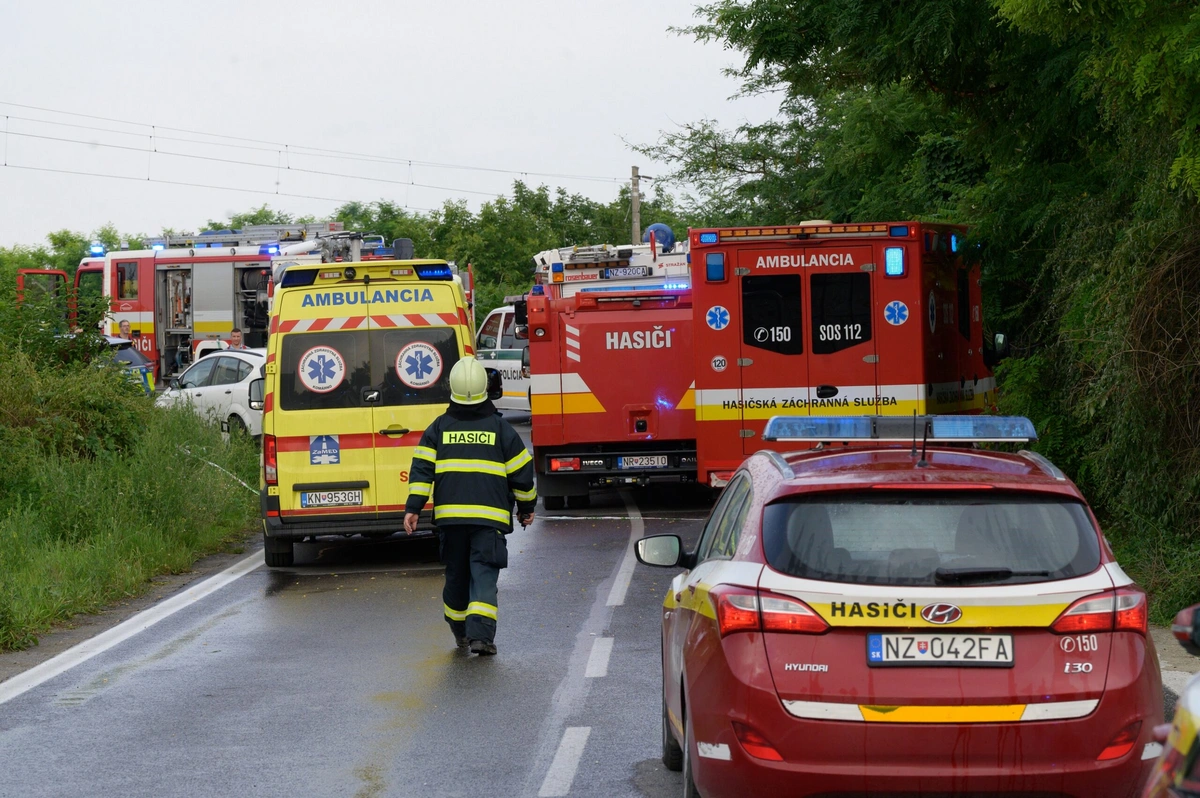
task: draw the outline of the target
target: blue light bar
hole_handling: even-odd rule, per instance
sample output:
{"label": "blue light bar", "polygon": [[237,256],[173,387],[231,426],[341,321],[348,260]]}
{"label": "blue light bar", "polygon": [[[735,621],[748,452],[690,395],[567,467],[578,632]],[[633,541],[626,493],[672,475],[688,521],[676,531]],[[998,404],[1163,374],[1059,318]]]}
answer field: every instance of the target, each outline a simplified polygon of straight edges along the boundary
{"label": "blue light bar", "polygon": [[432,265],[416,266],[415,271],[419,279],[424,280],[452,280],[453,274],[450,265],[440,264],[438,265]]}
{"label": "blue light bar", "polygon": [[91,255],[104,255],[106,250],[103,243],[99,241],[93,241],[88,248]]}
{"label": "blue light bar", "polygon": [[260,245],[259,254],[268,255],[275,255],[279,254],[279,249],[278,245],[268,244]]}
{"label": "blue light bar", "polygon": [[952,252],[958,252],[958,238],[956,234],[950,234],[950,248]]}
{"label": "blue light bar", "polygon": [[564,267],[563,263],[551,263],[551,273],[561,273],[564,271]]}
{"label": "blue light bar", "polygon": [[909,235],[909,227],[905,225],[906,226],[893,226],[889,227],[889,237],[905,237]]}
{"label": "blue light bar", "polygon": [[669,282],[664,284],[663,288],[666,290],[686,290],[691,286],[686,282],[677,282],[673,283]]}
{"label": "blue light bar", "polygon": [[304,269],[286,268],[286,266],[280,284],[280,288],[285,288],[299,286],[308,286],[314,283],[319,270],[318,268]]}
{"label": "blue light bar", "polygon": [[699,242],[702,244],[713,244],[718,243],[718,234],[715,232],[707,232],[705,233],[701,233],[699,237]]}
{"label": "blue light bar", "polygon": [[940,415],[911,417],[901,416],[775,416],[768,421],[763,439],[773,441],[837,442],[842,441],[909,442],[926,438],[932,442],[982,443],[987,442],[1029,442],[1037,439],[1036,430],[1028,418],[1014,416],[965,415],[961,416]]}
{"label": "blue light bar", "polygon": [[885,274],[890,277],[903,276],[905,272],[904,251],[903,247],[889,247],[885,249]]}
{"label": "blue light bar", "polygon": [[165,244],[161,243],[155,243],[151,245],[151,249],[155,251],[161,251],[166,249]]}

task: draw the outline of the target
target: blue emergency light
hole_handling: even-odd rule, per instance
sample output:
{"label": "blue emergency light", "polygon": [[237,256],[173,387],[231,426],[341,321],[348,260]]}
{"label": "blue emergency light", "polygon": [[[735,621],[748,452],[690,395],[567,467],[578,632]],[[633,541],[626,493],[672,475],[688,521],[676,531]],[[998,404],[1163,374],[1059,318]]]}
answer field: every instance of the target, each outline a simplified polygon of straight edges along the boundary
{"label": "blue emergency light", "polygon": [[666,290],[685,290],[689,288],[689,284],[686,282],[677,282],[673,283],[669,282],[664,284],[663,288]]}
{"label": "blue emergency light", "polygon": [[90,254],[98,256],[100,255],[104,255],[106,250],[104,244],[99,241],[92,241],[89,247]]}
{"label": "blue emergency light", "polygon": [[767,423],[762,439],[770,441],[843,442],[855,441],[910,442],[917,440],[964,443],[1004,442],[1023,443],[1037,440],[1036,429],[1028,418],[1017,416],[967,416],[935,415],[931,416],[844,416],[836,417],[774,416]]}
{"label": "blue emergency light", "polygon": [[889,237],[905,237],[909,235],[909,229],[907,225],[903,226],[893,226],[889,227]]}
{"label": "blue emergency light", "polygon": [[165,244],[161,243],[155,243],[151,245],[151,249],[155,251],[161,251],[166,249]]}
{"label": "blue emergency light", "polygon": [[706,280],[709,282],[723,282],[726,278],[726,271],[725,266],[724,253],[718,252],[706,253]]}
{"label": "blue emergency light", "polygon": [[315,282],[319,269],[315,268],[307,269],[297,269],[285,267],[280,284],[281,288],[312,285]]}
{"label": "blue emergency light", "polygon": [[279,254],[279,245],[269,244],[260,245],[259,254],[266,255],[275,255]]}
{"label": "blue emergency light", "polygon": [[718,234],[715,232],[706,232],[699,235],[699,242],[702,244],[714,244],[718,243]]}
{"label": "blue emergency light", "polygon": [[551,263],[551,273],[562,273],[564,270],[564,266],[562,262]]}
{"label": "blue emergency light", "polygon": [[956,234],[950,234],[950,248],[952,252],[958,252],[958,239]]}
{"label": "blue emergency light", "polygon": [[904,247],[887,247],[885,250],[885,274],[890,277],[904,276],[905,270]]}
{"label": "blue emergency light", "polygon": [[422,280],[451,280],[454,275],[449,265],[443,264],[435,265],[419,265],[414,267],[417,277]]}

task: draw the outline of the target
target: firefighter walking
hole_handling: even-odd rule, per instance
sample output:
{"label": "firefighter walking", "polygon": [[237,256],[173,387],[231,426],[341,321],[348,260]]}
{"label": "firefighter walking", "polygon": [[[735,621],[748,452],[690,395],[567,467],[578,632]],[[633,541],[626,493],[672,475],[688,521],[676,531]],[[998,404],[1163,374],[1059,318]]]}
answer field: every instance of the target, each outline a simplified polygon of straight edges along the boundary
{"label": "firefighter walking", "polygon": [[533,460],[514,428],[498,414],[488,395],[486,369],[472,356],[459,360],[450,371],[451,405],[426,429],[413,457],[404,523],[408,535],[416,529],[420,512],[432,494],[434,523],[438,531],[447,576],[443,593],[444,613],[459,646],[482,656],[498,653],[494,642],[498,613],[497,582],[500,570],[508,565],[505,535],[512,531],[512,507],[515,496],[519,521],[525,526],[533,520],[536,499]]}

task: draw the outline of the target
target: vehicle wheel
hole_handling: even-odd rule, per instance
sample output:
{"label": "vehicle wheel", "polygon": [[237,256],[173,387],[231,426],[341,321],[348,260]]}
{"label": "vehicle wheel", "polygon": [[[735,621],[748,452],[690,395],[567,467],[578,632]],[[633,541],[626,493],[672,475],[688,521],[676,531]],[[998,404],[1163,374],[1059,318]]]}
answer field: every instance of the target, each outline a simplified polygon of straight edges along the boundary
{"label": "vehicle wheel", "polygon": [[670,724],[665,694],[662,701],[662,760],[667,769],[676,772],[682,770],[683,766],[684,753],[675,737]]}
{"label": "vehicle wheel", "polygon": [[544,496],[542,497],[544,508],[547,510],[561,510],[565,508],[566,504],[566,497],[562,496]]}
{"label": "vehicle wheel", "polygon": [[267,537],[264,533],[264,542],[265,562],[268,567],[291,567],[294,562],[294,542],[289,539],[282,539]]}
{"label": "vehicle wheel", "polygon": [[580,495],[572,495],[567,498],[567,505],[572,509],[586,509],[590,507],[590,494],[585,493]]}
{"label": "vehicle wheel", "polygon": [[683,762],[682,766],[683,774],[683,798],[702,798],[695,784],[693,774],[693,761],[692,750],[694,745],[692,729],[686,714],[686,705],[684,705],[684,713],[683,724],[685,732],[685,738],[682,750]]}
{"label": "vehicle wheel", "polygon": [[228,422],[228,428],[231,436],[238,435],[244,435],[248,434],[248,429],[240,416],[234,414],[229,417]]}

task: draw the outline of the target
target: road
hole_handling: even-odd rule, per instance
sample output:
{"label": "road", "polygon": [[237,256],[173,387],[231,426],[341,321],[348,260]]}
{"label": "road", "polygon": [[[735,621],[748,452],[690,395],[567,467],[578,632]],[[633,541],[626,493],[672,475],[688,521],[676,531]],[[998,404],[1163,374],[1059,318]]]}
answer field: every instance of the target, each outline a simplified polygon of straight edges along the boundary
{"label": "road", "polygon": [[[708,508],[703,495],[681,488],[598,495],[591,510],[545,514],[510,538],[510,566],[500,577],[499,657],[483,658],[458,653],[441,614],[441,573],[432,541],[328,542],[298,546],[296,568],[270,570],[249,561],[231,581],[196,602],[179,593],[177,612],[7,701],[0,682],[0,795],[25,796],[554,796],[666,796],[680,793],[680,777],[660,765],[659,606],[673,572],[632,565],[628,550],[633,537],[671,531],[693,544]],[[1160,652],[1172,642],[1160,636]]]}
{"label": "road", "polygon": [[295,569],[255,569],[151,627],[0,706],[0,794],[28,796],[144,796],[241,795],[402,796],[501,795],[657,796],[678,794],[681,780],[660,764],[659,608],[672,572],[636,566],[627,555],[632,536],[673,531],[694,542],[707,509],[703,496],[679,487],[652,493],[600,494],[590,510],[546,514],[510,538],[510,567],[501,575],[497,658],[458,654],[440,608],[442,576],[431,541],[336,542],[298,546]]}

